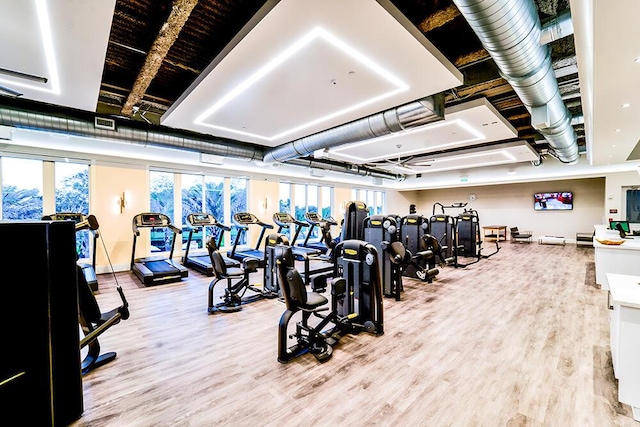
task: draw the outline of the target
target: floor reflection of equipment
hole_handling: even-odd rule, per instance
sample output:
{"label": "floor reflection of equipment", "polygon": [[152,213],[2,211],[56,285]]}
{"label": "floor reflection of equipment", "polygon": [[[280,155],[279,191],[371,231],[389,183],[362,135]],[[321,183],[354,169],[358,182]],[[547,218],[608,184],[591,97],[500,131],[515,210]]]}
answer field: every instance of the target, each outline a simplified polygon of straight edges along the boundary
{"label": "floor reflection of equipment", "polygon": [[[382,291],[376,248],[366,242],[358,240],[341,241],[336,247],[339,276],[333,279],[331,285],[331,310],[327,307],[328,301],[322,294],[307,291],[301,276],[295,268],[291,247],[282,245],[276,247],[276,254],[278,277],[281,284],[287,309],[282,315],[279,323],[278,346],[278,362],[285,363],[309,351],[320,361],[326,361],[331,357],[334,346],[344,334],[365,331],[379,335],[384,333],[383,316]],[[302,319],[296,323],[296,332],[289,337],[295,339],[295,345],[288,346],[288,326],[291,319],[298,312],[302,312]],[[321,321],[313,326],[310,320],[312,315]],[[321,315],[322,311],[329,311],[328,315]]]}
{"label": "floor reflection of equipment", "polygon": [[[132,252],[130,268],[139,279],[146,285],[154,285],[179,281],[184,277],[188,277],[188,270],[182,265],[173,260],[173,254],[177,235],[181,234],[181,230],[173,225],[169,217],[161,213],[141,213],[134,216],[132,221],[133,239]],[[140,258],[135,259],[135,254],[137,239],[140,234],[139,228],[164,228],[170,230],[172,234],[171,241],[171,248],[168,257],[164,256],[156,256]]]}
{"label": "floor reflection of equipment", "polygon": [[60,212],[44,216],[43,216],[42,220],[53,220],[55,221],[70,220],[82,225],[80,228],[76,228],[76,236],[78,236],[78,231],[89,230],[93,238],[92,244],[90,246],[90,252],[91,264],[79,262],[77,263],[82,269],[86,280],[92,291],[98,291],[98,280],[95,272],[96,258],[96,245],[99,234],[99,227],[91,227],[87,220],[87,216],[81,213],[73,212]]}
{"label": "floor reflection of equipment", "polygon": [[[261,222],[256,216],[248,212],[240,212],[233,215],[232,219],[238,230],[233,243],[232,249],[228,251],[227,256],[233,259],[240,261],[247,257],[254,258],[259,260],[259,267],[261,268],[264,261],[264,253],[260,248],[265,233],[267,229],[273,229],[273,225]],[[242,236],[246,236],[246,234],[250,225],[256,225],[261,227],[261,231],[255,247],[243,246],[239,246]]]}
{"label": "floor reflection of equipment", "polygon": [[[230,227],[219,223],[213,215],[201,212],[187,215],[187,222],[190,227],[185,250],[182,262],[184,266],[194,269],[209,276],[213,276],[214,273],[209,254],[207,250],[194,252],[191,247],[194,233],[202,232],[202,238],[204,241],[206,234],[206,229],[211,228],[214,239],[212,243],[216,245],[216,249],[219,249],[222,242],[223,236],[225,231],[230,231]],[[237,267],[241,264],[236,260],[225,257],[222,257],[228,267]]]}

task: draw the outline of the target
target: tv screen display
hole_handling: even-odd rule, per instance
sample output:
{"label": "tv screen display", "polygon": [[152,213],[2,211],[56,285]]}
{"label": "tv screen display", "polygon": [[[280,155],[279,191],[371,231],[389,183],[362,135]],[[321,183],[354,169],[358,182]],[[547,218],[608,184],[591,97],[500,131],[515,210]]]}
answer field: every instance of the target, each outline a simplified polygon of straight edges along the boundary
{"label": "tv screen display", "polygon": [[573,210],[573,196],[572,192],[547,192],[543,193],[534,193],[534,210],[539,211],[568,210]]}

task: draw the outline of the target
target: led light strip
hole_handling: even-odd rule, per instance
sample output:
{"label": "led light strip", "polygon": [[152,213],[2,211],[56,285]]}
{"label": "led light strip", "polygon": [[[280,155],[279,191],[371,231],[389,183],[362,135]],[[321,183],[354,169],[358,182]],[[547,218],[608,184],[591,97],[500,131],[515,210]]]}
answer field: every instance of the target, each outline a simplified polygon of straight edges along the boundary
{"label": "led light strip", "polygon": [[[270,141],[274,140],[350,112],[394,95],[398,93],[409,89],[409,86],[400,79],[361,53],[321,27],[317,27],[290,46],[229,92],[201,114],[194,120],[194,124]],[[240,95],[302,49],[318,38],[323,39],[365,66],[395,86],[394,90],[376,96],[342,109],[271,136],[266,136],[204,122],[235,98]]]}
{"label": "led light strip", "polygon": [[11,85],[55,94],[60,94],[60,88],[55,55],[54,51],[52,34],[46,0],[34,0],[36,7],[41,36],[42,46],[44,50],[44,55],[46,60],[49,77],[47,79],[49,86],[43,86],[25,83],[18,80],[0,78],[0,82]]}
{"label": "led light strip", "polygon": [[424,131],[431,130],[445,126],[458,125],[475,137],[449,143],[432,146],[428,146],[428,149],[438,149],[450,147],[486,139],[484,135],[461,119],[456,119],[447,121],[434,123],[426,125],[406,131],[393,134],[378,138],[366,140],[361,142],[342,146],[329,150],[329,152],[341,157],[348,158],[355,161],[364,163],[382,160],[392,156],[405,156],[426,151],[424,146],[413,149],[400,152],[388,153],[384,155],[370,158],[364,158],[348,154],[342,153],[343,151],[365,146],[369,144],[379,143],[396,138],[405,136]]}

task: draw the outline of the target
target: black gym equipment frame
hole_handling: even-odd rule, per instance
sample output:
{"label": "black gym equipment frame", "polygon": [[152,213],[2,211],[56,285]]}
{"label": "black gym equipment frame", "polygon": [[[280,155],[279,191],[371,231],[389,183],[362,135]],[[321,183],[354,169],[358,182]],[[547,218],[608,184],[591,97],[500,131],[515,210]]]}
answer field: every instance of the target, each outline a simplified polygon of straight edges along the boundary
{"label": "black gym equipment frame", "polygon": [[[190,251],[194,233],[205,230],[209,227],[220,230],[214,239],[215,245],[218,250],[221,246],[224,232],[229,232],[231,228],[219,222],[213,215],[203,212],[192,213],[187,215],[187,222],[190,226],[185,251],[182,258],[182,264],[186,267],[193,269],[208,276],[214,276],[213,267],[211,263],[210,256],[207,250],[195,252]],[[241,264],[236,260],[231,259],[227,257],[222,257],[228,267],[237,267]],[[208,242],[203,242],[206,247]]]}
{"label": "black gym equipment frame", "polygon": [[[184,277],[188,277],[188,269],[179,263],[173,260],[173,256],[175,244],[177,237],[182,231],[171,223],[170,219],[166,214],[148,212],[135,215],[132,220],[133,240],[130,268],[145,286],[169,283],[179,281]],[[139,228],[167,228],[172,232],[171,249],[168,257],[162,256],[153,256],[135,259],[135,253],[137,238],[140,234]]]}
{"label": "black gym equipment frame", "polygon": [[[290,246],[280,245],[275,248],[279,281],[281,281],[287,309],[280,318],[278,338],[278,362],[285,363],[308,352],[312,353],[320,363],[328,360],[333,352],[333,347],[345,334],[367,332],[379,335],[384,334],[382,291],[376,247],[361,240],[348,240],[338,244],[335,250],[338,254],[336,271],[340,276],[333,278],[331,285],[331,310],[326,316],[320,313],[327,310],[327,298],[315,292],[307,292],[300,275],[293,265],[293,258]],[[302,320],[296,323],[296,333],[289,336],[287,329],[291,319],[298,311],[302,312]],[[308,324],[312,314],[321,320],[314,326]],[[290,347],[287,340],[290,337],[296,339],[296,343]],[[323,329],[332,324],[331,329]]]}
{"label": "black gym equipment frame", "polygon": [[[240,261],[248,257],[259,259],[259,268],[263,268],[264,258],[264,253],[260,248],[264,236],[267,229],[274,229],[273,225],[264,223],[251,213],[247,212],[237,212],[232,217],[232,221],[238,230],[231,250],[227,252],[227,257]],[[250,225],[257,225],[262,227],[259,237],[254,248],[248,247],[238,247],[241,236],[247,232]]]}
{"label": "black gym equipment frame", "polygon": [[58,212],[53,214],[43,216],[41,220],[47,220],[60,221],[69,220],[81,225],[80,227],[76,227],[76,233],[79,231],[88,229],[93,237],[91,247],[91,262],[90,264],[78,262],[78,264],[82,269],[86,281],[93,292],[97,291],[99,286],[95,270],[96,262],[96,256],[97,240],[99,236],[99,227],[94,228],[89,226],[88,220],[88,216],[82,213],[76,212]]}

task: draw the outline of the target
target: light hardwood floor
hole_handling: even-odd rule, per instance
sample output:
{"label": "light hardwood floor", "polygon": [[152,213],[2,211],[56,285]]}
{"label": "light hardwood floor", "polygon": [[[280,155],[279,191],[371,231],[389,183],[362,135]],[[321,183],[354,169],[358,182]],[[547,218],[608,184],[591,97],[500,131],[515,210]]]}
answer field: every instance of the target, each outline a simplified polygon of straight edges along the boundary
{"label": "light hardwood floor", "polygon": [[[283,365],[277,362],[277,324],[285,305],[275,300],[262,300],[247,305],[238,313],[208,315],[206,311],[208,278],[194,271],[180,283],[144,288],[132,273],[117,274],[130,302],[131,318],[107,331],[101,339],[103,351],[118,351],[117,360],[83,377],[85,414],[73,426],[205,426],[223,424],[234,426],[337,426],[393,425],[404,426],[637,426],[627,405],[619,404],[611,364],[606,293],[595,286],[593,249],[532,244],[503,243],[499,254],[463,269],[443,268],[432,285],[406,279],[402,302],[385,298],[385,334],[377,337],[364,333],[343,338],[334,350],[333,358],[322,365],[310,354]],[[98,299],[104,312],[118,302],[112,278],[101,275]]]}

